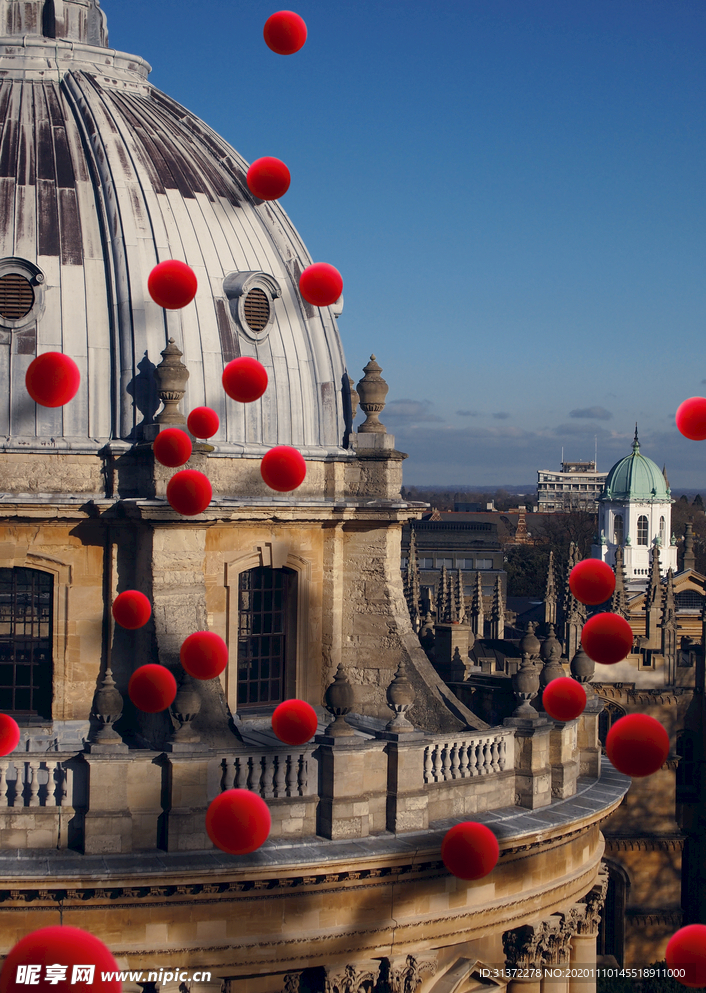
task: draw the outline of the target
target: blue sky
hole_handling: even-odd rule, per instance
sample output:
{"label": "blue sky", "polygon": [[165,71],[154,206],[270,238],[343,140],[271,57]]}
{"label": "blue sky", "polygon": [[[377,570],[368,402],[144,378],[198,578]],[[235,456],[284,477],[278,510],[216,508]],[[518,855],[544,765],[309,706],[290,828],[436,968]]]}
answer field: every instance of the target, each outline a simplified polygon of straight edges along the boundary
{"label": "blue sky", "polygon": [[706,395],[704,350],[706,214],[706,5],[700,0],[299,0],[290,5],[308,22],[308,42],[298,54],[284,58],[268,51],[261,28],[278,4],[253,0],[103,0],[112,47],[144,56],[154,67],[149,79],[220,132],[248,161],[271,154],[287,162],[293,178],[281,202],[316,260],[333,263],[343,274],[345,307],[339,323],[349,371],[356,382],[373,351],[391,389],[381,419],[406,453],[405,482],[412,484],[522,484],[536,481],[537,468],[558,469],[563,446],[566,459],[592,458],[597,437],[599,469],[606,470],[629,450],[637,419],[643,454],[666,466],[672,487],[706,488],[706,442],[688,442],[674,428],[674,410],[689,395]]}

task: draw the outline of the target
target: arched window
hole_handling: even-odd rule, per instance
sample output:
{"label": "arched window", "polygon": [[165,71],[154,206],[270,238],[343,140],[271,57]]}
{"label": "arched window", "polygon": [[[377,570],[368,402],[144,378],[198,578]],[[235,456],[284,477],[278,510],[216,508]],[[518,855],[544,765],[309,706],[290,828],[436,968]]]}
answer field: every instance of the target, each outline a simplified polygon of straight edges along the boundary
{"label": "arched window", "polygon": [[637,525],[638,545],[646,546],[648,543],[648,519],[644,514],[638,517]]}
{"label": "arched window", "polygon": [[260,707],[271,708],[294,694],[295,684],[296,636],[296,572],[287,568],[277,569],[262,566],[240,573],[239,582],[238,680],[237,701],[238,711]]}
{"label": "arched window", "polygon": [[661,515],[659,523],[659,532],[660,544],[663,548],[665,546],[666,536],[666,523],[665,518]]}
{"label": "arched window", "polygon": [[51,720],[53,670],[52,651],[53,576],[30,568],[0,568],[0,710],[18,719],[38,717]]}
{"label": "arched window", "polygon": [[609,876],[608,886],[605,900],[601,915],[597,945],[598,954],[604,956],[613,955],[621,967],[624,961],[625,927],[625,910],[630,887],[630,878],[623,866],[606,859],[602,862],[608,870]]}
{"label": "arched window", "polygon": [[623,545],[624,525],[622,514],[616,514],[614,518],[614,535],[613,540],[615,545]]}
{"label": "arched window", "polygon": [[676,748],[677,754],[681,757],[676,771],[676,783],[678,792],[692,792],[696,786],[696,761],[694,732],[687,730],[683,730],[677,735]]}
{"label": "arched window", "polygon": [[604,708],[599,717],[599,739],[604,750],[606,737],[612,725],[619,719],[625,715],[626,711],[611,701],[603,700]]}

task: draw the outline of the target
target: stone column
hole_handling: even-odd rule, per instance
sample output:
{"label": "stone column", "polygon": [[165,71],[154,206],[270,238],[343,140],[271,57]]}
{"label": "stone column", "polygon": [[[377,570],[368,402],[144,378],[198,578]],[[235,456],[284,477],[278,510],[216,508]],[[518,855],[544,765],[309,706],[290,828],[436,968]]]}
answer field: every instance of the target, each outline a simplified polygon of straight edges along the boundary
{"label": "stone column", "polygon": [[573,919],[564,914],[551,915],[545,923],[547,927],[546,940],[544,944],[543,966],[544,972],[541,988],[541,993],[569,993],[569,978],[567,974],[569,965],[570,945],[573,933]]}
{"label": "stone column", "polygon": [[575,933],[571,940],[571,952],[570,965],[572,969],[579,971],[583,969],[591,970],[592,978],[578,976],[570,978],[569,993],[595,993],[596,989],[595,971],[596,967],[596,944],[602,911],[607,891],[609,875],[606,868],[601,864],[597,882],[581,903],[572,907],[572,917],[575,923]]}
{"label": "stone column", "polygon": [[530,974],[511,979],[507,987],[507,993],[541,993],[541,975],[543,971],[543,952],[547,936],[547,927],[544,920],[531,925],[526,925],[504,932],[503,937],[503,946],[506,959],[506,967],[511,970],[516,969]]}

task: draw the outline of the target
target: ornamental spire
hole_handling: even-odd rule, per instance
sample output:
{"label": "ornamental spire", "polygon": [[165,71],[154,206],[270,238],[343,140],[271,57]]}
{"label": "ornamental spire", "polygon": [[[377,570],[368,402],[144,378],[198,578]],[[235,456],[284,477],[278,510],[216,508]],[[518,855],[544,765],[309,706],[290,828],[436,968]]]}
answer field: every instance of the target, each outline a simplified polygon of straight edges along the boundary
{"label": "ornamental spire", "polygon": [[633,454],[638,455],[640,448],[638,436],[638,426],[636,421],[634,438],[632,447],[633,449]]}

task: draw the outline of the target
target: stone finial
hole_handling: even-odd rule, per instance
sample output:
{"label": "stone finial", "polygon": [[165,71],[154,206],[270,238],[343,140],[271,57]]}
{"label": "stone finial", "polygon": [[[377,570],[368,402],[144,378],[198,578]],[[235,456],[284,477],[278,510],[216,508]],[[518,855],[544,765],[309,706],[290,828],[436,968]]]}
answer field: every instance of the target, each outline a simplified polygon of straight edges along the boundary
{"label": "stone finial", "polygon": [[113,728],[113,724],[117,722],[122,715],[123,705],[123,699],[113,679],[111,668],[107,666],[103,679],[101,687],[95,692],[93,708],[93,715],[101,726],[93,739],[96,744],[106,744],[122,742],[122,738]]}
{"label": "stone finial", "polygon": [[409,732],[415,730],[412,724],[405,716],[406,712],[413,706],[416,695],[414,688],[408,678],[405,660],[401,659],[395,675],[386,692],[387,704],[396,716],[387,723],[385,730],[389,732]]}
{"label": "stone finial", "polygon": [[189,371],[181,361],[182,353],[176,345],[174,339],[170,337],[168,346],[161,352],[163,360],[154,370],[158,388],[158,394],[164,405],[163,409],[154,418],[155,423],[164,426],[186,425],[186,416],[177,408],[186,391],[186,384],[190,375]]}
{"label": "stone finial", "polygon": [[540,715],[530,702],[538,693],[540,684],[538,671],[529,654],[526,650],[522,656],[522,662],[520,668],[511,678],[513,692],[518,704],[512,715],[515,718],[523,718],[535,721],[540,719]]}
{"label": "stone finial", "polygon": [[348,375],[350,398],[352,421],[354,420],[357,414],[360,398],[355,388],[354,381],[352,377]]}
{"label": "stone finial", "polygon": [[333,682],[328,687],[324,696],[324,707],[335,718],[325,731],[326,735],[337,737],[342,736],[348,736],[354,733],[352,729],[345,719],[345,715],[352,710],[354,703],[354,696],[353,689],[348,679],[342,661],[338,666]]}
{"label": "stone finial", "polygon": [[684,570],[695,570],[695,561],[693,527],[693,522],[687,522],[685,526],[684,543],[684,551],[683,566]]}
{"label": "stone finial", "polygon": [[180,726],[174,733],[171,740],[178,743],[194,743],[200,741],[200,737],[191,725],[201,708],[201,699],[196,689],[192,677],[185,672],[171,709]]}
{"label": "stone finial", "polygon": [[380,374],[382,370],[376,361],[375,355],[371,355],[370,361],[364,368],[364,377],[359,381],[357,388],[360,398],[360,405],[366,416],[366,421],[358,427],[358,433],[386,433],[386,428],[378,419],[385,405],[385,398],[389,390],[389,386]]}
{"label": "stone finial", "polygon": [[571,661],[570,666],[572,677],[586,688],[595,673],[595,663],[587,654],[580,643],[579,648]]}

